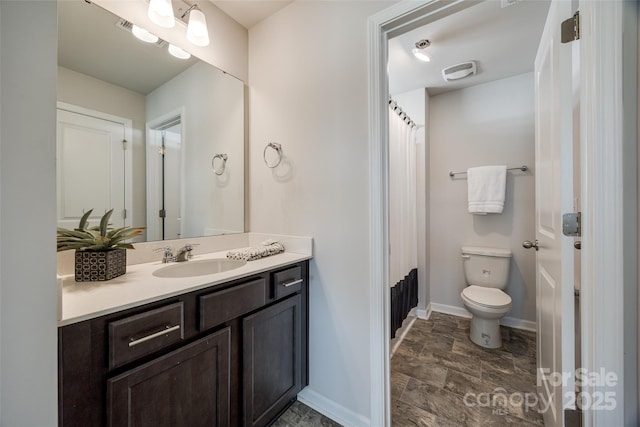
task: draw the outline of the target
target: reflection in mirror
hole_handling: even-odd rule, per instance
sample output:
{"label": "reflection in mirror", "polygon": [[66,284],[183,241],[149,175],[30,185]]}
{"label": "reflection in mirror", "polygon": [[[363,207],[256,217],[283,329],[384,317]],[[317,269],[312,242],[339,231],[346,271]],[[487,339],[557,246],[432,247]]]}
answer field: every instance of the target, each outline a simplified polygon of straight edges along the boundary
{"label": "reflection in mirror", "polygon": [[[195,57],[185,60],[168,55],[166,41],[146,43],[135,38],[131,32],[132,25],[96,5],[79,2],[59,2],[58,45],[58,143],[57,167],[58,226],[75,227],[84,211],[93,208],[96,214],[93,223],[108,209],[113,208],[112,225],[147,226],[146,240],[174,239],[244,232],[244,83]],[[226,155],[225,169],[219,176],[212,165],[214,156]]]}

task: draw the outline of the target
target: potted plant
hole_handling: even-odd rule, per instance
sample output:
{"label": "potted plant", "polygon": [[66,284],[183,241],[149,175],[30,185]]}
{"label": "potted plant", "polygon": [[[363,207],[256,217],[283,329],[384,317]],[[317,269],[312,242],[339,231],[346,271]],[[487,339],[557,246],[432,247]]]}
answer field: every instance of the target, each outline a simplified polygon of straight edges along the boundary
{"label": "potted plant", "polygon": [[91,209],[84,214],[80,220],[78,228],[71,230],[63,228],[57,228],[57,251],[75,250],[75,280],[79,282],[110,280],[126,273],[126,249],[134,249],[133,245],[127,241],[141,234],[145,227],[125,227],[113,228],[109,227],[109,219],[114,209],[112,209],[105,213],[101,219],[99,226],[89,227],[88,219],[94,209]]}

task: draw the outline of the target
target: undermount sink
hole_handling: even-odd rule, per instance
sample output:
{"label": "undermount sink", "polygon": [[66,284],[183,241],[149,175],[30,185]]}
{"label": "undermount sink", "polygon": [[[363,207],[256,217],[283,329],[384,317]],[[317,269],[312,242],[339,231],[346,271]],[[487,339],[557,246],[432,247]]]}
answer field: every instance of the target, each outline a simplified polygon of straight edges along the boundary
{"label": "undermount sink", "polygon": [[164,278],[176,278],[200,276],[224,272],[244,266],[248,262],[244,260],[235,260],[223,258],[210,259],[190,261],[172,264],[165,267],[160,268],[153,272],[153,276]]}

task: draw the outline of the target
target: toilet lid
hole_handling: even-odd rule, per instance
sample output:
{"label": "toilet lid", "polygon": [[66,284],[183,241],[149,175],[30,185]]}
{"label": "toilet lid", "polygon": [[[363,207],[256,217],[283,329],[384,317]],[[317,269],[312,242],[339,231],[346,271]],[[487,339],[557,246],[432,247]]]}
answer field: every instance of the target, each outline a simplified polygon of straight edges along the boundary
{"label": "toilet lid", "polygon": [[508,295],[499,289],[493,288],[489,288],[472,285],[465,288],[462,292],[463,296],[480,305],[491,307],[502,307],[510,305],[512,301],[509,295]]}

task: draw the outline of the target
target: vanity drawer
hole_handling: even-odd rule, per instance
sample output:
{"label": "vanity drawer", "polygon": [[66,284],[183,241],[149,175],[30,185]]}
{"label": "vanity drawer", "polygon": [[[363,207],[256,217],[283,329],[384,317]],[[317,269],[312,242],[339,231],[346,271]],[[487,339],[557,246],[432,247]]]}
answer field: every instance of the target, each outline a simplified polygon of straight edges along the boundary
{"label": "vanity drawer", "polygon": [[112,322],[108,323],[109,345],[109,369],[118,367],[159,350],[171,344],[181,341],[184,337],[183,302],[175,303]]}
{"label": "vanity drawer", "polygon": [[265,278],[260,278],[228,289],[204,295],[199,298],[200,320],[200,330],[205,330],[221,324],[227,321],[241,316],[266,304],[267,290],[267,284]]}
{"label": "vanity drawer", "polygon": [[275,290],[274,293],[275,298],[278,299],[287,295],[295,293],[300,291],[303,283],[302,270],[300,266],[296,266],[274,273],[273,274],[273,281]]}

